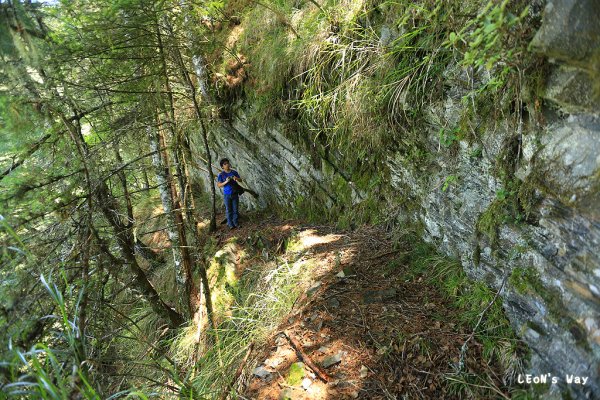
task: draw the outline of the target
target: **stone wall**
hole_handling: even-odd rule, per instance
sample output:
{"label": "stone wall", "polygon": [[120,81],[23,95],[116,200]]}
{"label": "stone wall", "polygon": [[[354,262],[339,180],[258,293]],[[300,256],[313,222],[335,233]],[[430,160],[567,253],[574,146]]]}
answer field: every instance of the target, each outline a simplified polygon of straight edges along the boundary
{"label": "stone wall", "polygon": [[[570,386],[553,387],[553,392],[567,391],[579,398],[600,398],[600,114],[600,3],[595,0],[556,0],[545,3],[543,23],[532,44],[532,49],[547,57],[551,63],[543,104],[526,102],[512,114],[485,124],[485,131],[474,140],[457,142],[451,148],[440,144],[439,128],[457,125],[462,96],[467,89],[458,84],[461,70],[453,65],[448,71],[448,91],[427,112],[427,123],[423,128],[428,152],[434,155],[425,167],[398,153],[389,154],[390,173],[389,193],[403,193],[402,202],[410,199],[411,207],[399,207],[394,196],[388,196],[388,208],[400,211],[396,217],[399,227],[408,221],[422,226],[424,239],[437,245],[442,252],[459,259],[470,277],[484,281],[501,292],[507,314],[516,331],[532,349],[531,373],[550,373],[560,378],[572,374],[589,377],[586,387]],[[286,138],[284,122],[268,128],[252,128],[245,116],[244,105],[239,105],[230,124],[223,124],[212,136],[216,159],[227,156],[252,188],[261,194],[260,198],[242,197],[246,208],[265,208],[273,205],[293,207],[298,198],[316,199],[324,209],[338,205],[334,182],[345,170],[331,161],[312,156]],[[504,218],[501,211],[517,198],[525,208]],[[510,188],[498,172],[503,168],[510,168],[516,188]],[[349,183],[355,203],[370,194],[358,191]],[[499,225],[496,232],[485,231],[485,218]]]}

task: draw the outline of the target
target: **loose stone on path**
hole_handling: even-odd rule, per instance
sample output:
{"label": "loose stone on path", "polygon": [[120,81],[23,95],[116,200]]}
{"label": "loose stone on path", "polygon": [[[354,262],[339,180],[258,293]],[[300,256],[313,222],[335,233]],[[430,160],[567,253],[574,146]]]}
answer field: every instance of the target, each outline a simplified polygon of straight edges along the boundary
{"label": "loose stone on path", "polygon": [[252,373],[256,376],[262,379],[267,379],[271,376],[271,372],[266,369],[262,366],[259,366],[254,369]]}
{"label": "loose stone on path", "polygon": [[370,304],[374,303],[381,302],[395,298],[397,293],[396,289],[393,288],[391,289],[368,291],[363,295],[363,300],[365,304]]}
{"label": "loose stone on path", "polygon": [[334,355],[327,357],[323,360],[322,364],[324,368],[328,368],[332,366],[341,362],[342,358],[345,354],[345,352],[341,351],[340,351]]}

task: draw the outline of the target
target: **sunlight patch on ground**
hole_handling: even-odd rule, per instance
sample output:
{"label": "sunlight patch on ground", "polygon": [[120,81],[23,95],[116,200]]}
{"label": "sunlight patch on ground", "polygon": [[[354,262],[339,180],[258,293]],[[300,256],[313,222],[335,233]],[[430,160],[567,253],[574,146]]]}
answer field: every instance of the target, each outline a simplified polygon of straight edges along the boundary
{"label": "sunlight patch on ground", "polygon": [[313,229],[309,229],[299,233],[295,242],[293,250],[298,251],[306,250],[316,245],[325,244],[333,242],[338,240],[343,236],[339,235],[329,234],[321,236],[317,234],[317,231]]}
{"label": "sunlight patch on ground", "polygon": [[208,270],[208,278],[212,288],[211,295],[215,313],[216,315],[227,316],[231,316],[231,306],[234,300],[231,289],[237,287],[238,281],[238,276],[236,276],[236,255],[238,248],[235,243],[229,242],[223,246],[220,250],[216,252],[210,263]]}

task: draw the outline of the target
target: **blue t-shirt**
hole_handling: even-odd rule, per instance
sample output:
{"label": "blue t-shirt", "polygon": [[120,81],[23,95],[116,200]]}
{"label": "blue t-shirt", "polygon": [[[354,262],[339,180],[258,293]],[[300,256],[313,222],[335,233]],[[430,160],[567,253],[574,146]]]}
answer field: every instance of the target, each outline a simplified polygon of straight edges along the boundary
{"label": "blue t-shirt", "polygon": [[[229,174],[224,171],[223,171],[219,174],[217,178],[218,182],[222,182],[221,183],[226,181],[228,177],[233,176],[240,178],[240,176],[237,171],[233,170],[230,170]],[[225,194],[229,194],[229,195],[233,193],[233,188],[231,182],[230,182],[223,187],[223,193]]]}

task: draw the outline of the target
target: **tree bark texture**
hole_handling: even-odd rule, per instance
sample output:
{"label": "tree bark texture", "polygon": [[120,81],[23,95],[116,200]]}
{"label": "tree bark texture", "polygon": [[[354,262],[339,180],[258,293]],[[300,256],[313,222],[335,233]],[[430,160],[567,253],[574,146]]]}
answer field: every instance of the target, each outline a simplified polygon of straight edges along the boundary
{"label": "tree bark texture", "polygon": [[[123,223],[115,199],[109,193],[105,182],[100,182],[96,191],[96,196],[99,206],[108,222],[112,227],[125,263],[129,266],[131,272],[134,277],[134,283],[137,290],[146,298],[154,312],[161,317],[168,321],[171,328],[179,327],[184,321],[183,316],[163,301],[154,287],[147,277],[135,258],[135,244],[131,227]],[[104,246],[104,252],[111,256],[109,249]]]}
{"label": "tree bark texture", "polygon": [[[182,209],[182,198],[185,192],[185,176],[181,168],[180,162],[178,158],[177,139],[178,138],[175,119],[175,106],[171,88],[164,45],[160,24],[157,23],[156,29],[158,48],[162,64],[162,73],[166,90],[168,93],[166,106],[164,105],[166,120],[166,127],[170,133],[171,139],[174,144],[173,149],[173,158],[176,162],[175,167],[177,174],[177,181],[179,185],[179,194],[171,178],[169,179],[173,210],[173,215],[176,223],[179,240],[181,247],[182,265],[184,273],[184,285],[185,303],[181,300],[181,304],[187,304],[190,316],[194,314],[198,295],[196,286],[193,280],[193,261],[187,243],[187,238]],[[163,163],[168,174],[170,170],[170,166],[165,138],[160,129],[158,129],[160,144],[165,150],[162,155]],[[168,25],[168,20],[164,22]]]}
{"label": "tree bark texture", "polygon": [[[207,127],[203,117],[203,113],[197,98],[196,89],[184,65],[179,49],[176,49],[178,61],[187,86],[190,92],[196,116],[200,125],[200,131],[206,155],[206,168],[210,186],[211,186],[211,202],[212,204],[210,226],[209,231],[214,233],[217,229],[216,214],[216,200],[215,177],[212,170],[212,158],[209,144]],[[202,100],[209,106],[213,103],[208,88],[208,78],[203,55],[195,52],[192,56],[192,64],[198,83]],[[186,6],[181,1],[184,11],[185,24],[189,24],[192,19]],[[187,40],[190,48],[193,49],[193,38],[188,34]]]}
{"label": "tree bark texture", "polygon": [[[180,142],[182,152],[181,159],[183,162],[187,185],[184,197],[188,220],[194,224],[192,229],[196,250],[199,252],[201,247],[200,234],[195,213],[196,209],[196,203],[194,194],[191,186],[192,178],[190,162],[193,159],[189,137],[185,135]],[[216,328],[214,321],[210,287],[207,274],[206,261],[203,254],[198,254],[197,260],[203,288],[204,301],[207,312],[207,317],[212,329]],[[194,108],[198,119],[201,124],[203,123],[201,110],[196,98],[196,89],[184,64],[182,56],[179,49],[175,49],[177,62],[184,80],[194,104]],[[216,231],[216,217],[214,184],[212,184],[213,198],[211,217],[211,231],[214,219]],[[211,171],[210,162],[210,157],[207,163],[207,171],[212,182],[214,182],[214,177]],[[205,139],[205,150],[208,143]]]}
{"label": "tree bark texture", "polygon": [[[185,288],[185,279],[184,272],[182,267],[183,261],[182,249],[179,234],[177,231],[177,222],[173,210],[173,204],[171,195],[172,191],[171,186],[170,173],[168,168],[163,159],[164,154],[160,150],[160,135],[158,131],[148,127],[148,134],[151,150],[153,153],[152,159],[155,170],[158,188],[164,213],[167,219],[167,234],[171,245],[177,288]],[[185,293],[185,295],[180,297],[179,302],[180,307],[187,304],[186,298],[189,293]]]}
{"label": "tree bark texture", "polygon": [[[213,329],[216,328],[213,315],[213,310],[210,287],[207,272],[207,262],[205,256],[201,252],[201,247],[200,232],[198,228],[198,224],[195,212],[196,208],[196,203],[195,196],[191,187],[191,174],[189,162],[186,160],[191,160],[192,154],[187,135],[182,142],[182,156],[184,168],[188,183],[187,190],[189,202],[190,207],[185,206],[188,211],[188,219],[193,225],[192,230],[195,248],[198,253],[197,257],[198,269],[201,279],[204,297],[204,303],[207,313],[207,319]],[[202,304],[202,299],[199,297],[199,303]]]}

